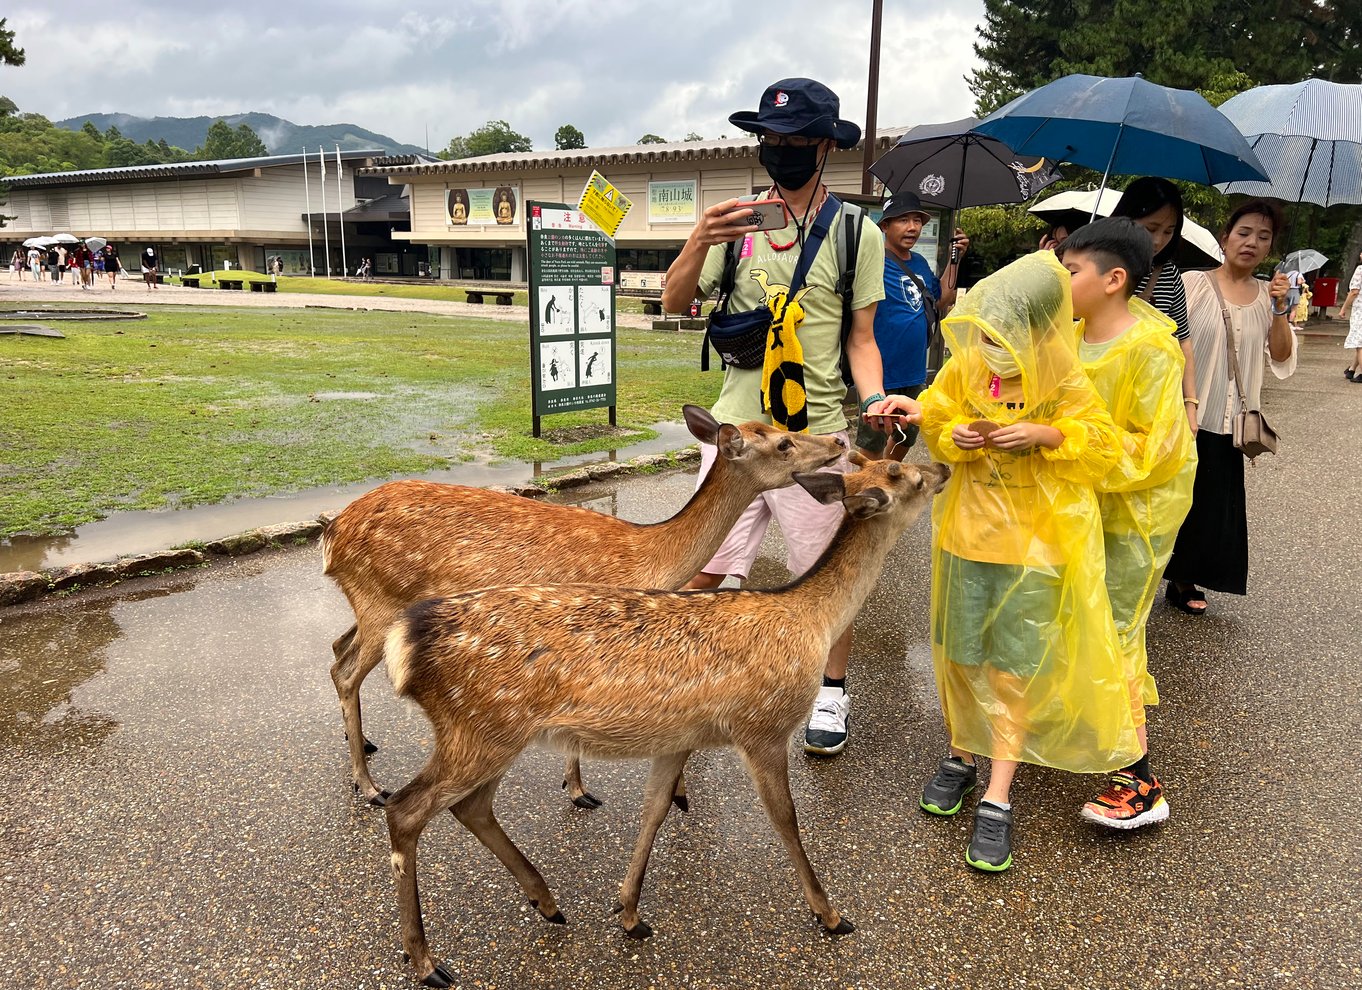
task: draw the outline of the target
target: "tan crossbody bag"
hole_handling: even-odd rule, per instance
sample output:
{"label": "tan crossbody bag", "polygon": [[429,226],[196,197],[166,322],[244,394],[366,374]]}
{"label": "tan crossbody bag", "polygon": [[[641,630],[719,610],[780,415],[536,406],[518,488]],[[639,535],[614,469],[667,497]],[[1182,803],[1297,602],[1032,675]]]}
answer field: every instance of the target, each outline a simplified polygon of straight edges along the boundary
{"label": "tan crossbody bag", "polygon": [[1232,439],[1234,447],[1251,460],[1265,453],[1276,454],[1280,438],[1267,422],[1261,411],[1249,409],[1240,377],[1237,349],[1233,337],[1230,313],[1219,285],[1213,274],[1205,273],[1216,296],[1221,309],[1226,335],[1226,348],[1229,376],[1237,389],[1241,408],[1233,423]]}

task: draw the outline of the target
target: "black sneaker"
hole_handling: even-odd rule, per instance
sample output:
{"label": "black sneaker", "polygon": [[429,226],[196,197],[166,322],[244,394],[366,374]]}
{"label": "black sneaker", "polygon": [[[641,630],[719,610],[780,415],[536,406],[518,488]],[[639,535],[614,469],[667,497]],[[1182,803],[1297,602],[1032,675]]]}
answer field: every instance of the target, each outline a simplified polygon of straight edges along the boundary
{"label": "black sneaker", "polygon": [[1012,815],[1010,810],[1001,808],[987,802],[981,802],[975,813],[973,835],[965,854],[966,861],[971,867],[988,872],[1003,872],[1012,865],[1011,841]]}
{"label": "black sneaker", "polygon": [[927,783],[920,801],[920,808],[932,814],[946,816],[954,815],[960,810],[965,796],[973,790],[977,783],[977,767],[953,756],[941,759],[936,775]]}

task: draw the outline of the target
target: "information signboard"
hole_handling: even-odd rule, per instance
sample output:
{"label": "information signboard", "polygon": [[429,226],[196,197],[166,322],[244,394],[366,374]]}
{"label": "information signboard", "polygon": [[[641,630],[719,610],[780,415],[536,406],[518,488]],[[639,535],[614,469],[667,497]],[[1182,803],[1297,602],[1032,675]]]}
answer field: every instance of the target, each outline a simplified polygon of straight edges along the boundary
{"label": "information signboard", "polygon": [[534,437],[539,437],[542,415],[607,406],[610,425],[616,425],[615,332],[616,251],[614,245],[583,212],[562,204],[531,202],[527,204],[529,220],[527,234],[529,273],[530,345]]}

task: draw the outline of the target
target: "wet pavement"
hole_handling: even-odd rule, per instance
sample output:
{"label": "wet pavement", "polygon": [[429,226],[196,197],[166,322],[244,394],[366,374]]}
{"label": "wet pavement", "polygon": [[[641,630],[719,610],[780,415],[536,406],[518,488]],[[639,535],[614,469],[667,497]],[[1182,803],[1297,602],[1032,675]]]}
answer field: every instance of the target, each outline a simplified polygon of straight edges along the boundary
{"label": "wet pavement", "polygon": [[[916,809],[917,793],[943,745],[927,640],[927,521],[903,538],[857,624],[850,685],[855,702],[852,741],[841,758],[815,763],[792,748],[792,782],[807,848],[831,895],[859,931],[835,942],[820,934],[804,906],[792,871],[735,756],[725,751],[696,755],[688,768],[691,813],[670,815],[657,840],[642,907],[657,936],[643,944],[625,939],[608,911],[628,859],[645,770],[642,764],[586,764],[587,784],[608,803],[593,813],[570,808],[558,788],[561,761],[551,752],[528,752],[507,777],[497,800],[501,822],[552,885],[570,925],[544,925],[504,869],[451,817],[436,818],[422,839],[420,871],[429,938],[466,987],[1192,987],[1362,987],[1362,863],[1356,838],[1362,807],[1353,764],[1362,737],[1355,453],[1362,434],[1362,387],[1345,382],[1338,347],[1312,343],[1294,380],[1272,386],[1266,410],[1283,437],[1282,454],[1247,471],[1253,558],[1248,599],[1212,595],[1210,614],[1197,620],[1157,604],[1149,644],[1164,703],[1150,716],[1153,759],[1169,789],[1170,821],[1132,834],[1099,832],[1076,817],[1097,780],[1026,767],[1015,789],[1017,865],[1003,876],[976,875],[961,860],[969,819],[933,820]],[[383,816],[352,799],[335,697],[327,672],[330,641],[349,625],[347,604],[321,572],[317,547],[231,559],[205,569],[0,611],[0,785],[11,798],[0,808],[0,987],[405,987],[415,985],[401,959]],[[394,699],[381,672],[365,685],[365,723],[381,747],[372,768],[385,786],[410,779],[431,743],[425,719]],[[692,480],[680,472],[578,489],[572,499],[639,521],[667,515],[687,497]],[[756,583],[777,582],[782,572],[773,555],[761,560]]]}

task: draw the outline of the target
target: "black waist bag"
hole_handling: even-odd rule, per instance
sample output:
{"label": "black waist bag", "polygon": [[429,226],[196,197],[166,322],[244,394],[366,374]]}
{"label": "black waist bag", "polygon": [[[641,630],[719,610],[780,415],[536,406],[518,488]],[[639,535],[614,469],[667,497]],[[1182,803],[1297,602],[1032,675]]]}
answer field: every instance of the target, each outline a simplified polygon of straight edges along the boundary
{"label": "black waist bag", "polygon": [[[714,347],[725,366],[731,365],[743,369],[762,368],[772,317],[770,309],[764,305],[757,309],[730,315],[721,306],[710,314],[707,330],[707,339]],[[707,348],[703,355],[706,359],[702,363],[707,365]]]}

